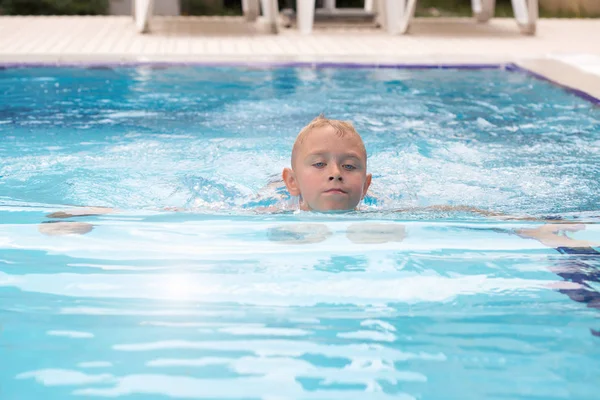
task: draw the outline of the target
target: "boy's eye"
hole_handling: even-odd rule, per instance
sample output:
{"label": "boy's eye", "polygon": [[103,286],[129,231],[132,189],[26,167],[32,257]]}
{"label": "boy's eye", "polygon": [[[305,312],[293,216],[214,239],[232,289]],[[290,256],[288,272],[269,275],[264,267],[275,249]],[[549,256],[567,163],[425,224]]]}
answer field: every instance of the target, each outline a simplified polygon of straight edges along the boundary
{"label": "boy's eye", "polygon": [[317,168],[321,168],[325,167],[326,164],[322,162],[316,162],[318,163],[314,163],[313,166]]}
{"label": "boy's eye", "polygon": [[348,171],[356,169],[356,167],[352,165],[348,164],[345,164],[341,166],[346,170],[350,170]]}

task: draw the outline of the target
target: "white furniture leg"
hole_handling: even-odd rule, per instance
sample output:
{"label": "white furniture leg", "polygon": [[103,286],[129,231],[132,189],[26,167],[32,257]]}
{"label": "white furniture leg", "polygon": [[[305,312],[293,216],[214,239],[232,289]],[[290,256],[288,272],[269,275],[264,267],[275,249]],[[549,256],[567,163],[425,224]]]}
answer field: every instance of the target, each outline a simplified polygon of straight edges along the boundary
{"label": "white furniture leg", "polygon": [[279,15],[278,0],[260,0],[261,10],[262,8],[263,21],[268,24],[272,33],[278,33],[278,28],[277,19]]}
{"label": "white furniture leg", "polygon": [[513,11],[519,27],[522,33],[531,35],[535,34],[536,30],[536,26],[538,17],[538,0],[512,0]]}
{"label": "white furniture leg", "polygon": [[385,18],[385,23],[388,33],[392,35],[402,34],[406,33],[410,25],[410,23],[414,15],[416,7],[416,0],[385,0],[384,8]]}
{"label": "white furniture leg", "polygon": [[486,22],[490,20],[494,16],[495,12],[495,6],[496,0],[471,0],[473,13],[474,16],[478,22]]}
{"label": "white furniture leg", "polygon": [[[371,12],[375,13],[375,21],[376,25],[377,25],[383,29],[386,29],[385,12],[385,0],[372,0],[372,7]],[[365,1],[365,8],[367,4]]]}
{"label": "white furniture leg", "polygon": [[309,34],[313,31],[314,18],[315,6],[316,0],[296,0],[297,14],[297,25],[300,33],[305,34]]}
{"label": "white furniture leg", "polygon": [[140,33],[144,33],[148,32],[149,27],[149,23],[151,19],[153,11],[154,0],[135,0],[134,7],[134,18],[137,30]]}
{"label": "white furniture leg", "polygon": [[242,0],[242,6],[243,14],[246,20],[252,22],[256,21],[256,20],[260,14],[260,7],[259,0]]}
{"label": "white furniture leg", "polygon": [[324,9],[331,11],[335,9],[336,7],[336,0],[324,0]]}

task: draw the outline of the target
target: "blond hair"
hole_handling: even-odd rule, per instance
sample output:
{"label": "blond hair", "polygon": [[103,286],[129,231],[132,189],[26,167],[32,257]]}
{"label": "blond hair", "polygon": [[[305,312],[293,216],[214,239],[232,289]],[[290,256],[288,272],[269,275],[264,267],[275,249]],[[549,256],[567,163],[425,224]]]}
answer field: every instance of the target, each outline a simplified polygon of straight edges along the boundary
{"label": "blond hair", "polygon": [[321,114],[313,120],[301,130],[297,136],[292,149],[291,161],[292,167],[294,166],[295,158],[300,147],[310,132],[321,127],[330,126],[334,128],[337,135],[342,137],[348,134],[355,136],[360,140],[361,150],[366,160],[367,156],[364,144],[360,135],[356,130],[351,122],[325,118],[324,114]]}

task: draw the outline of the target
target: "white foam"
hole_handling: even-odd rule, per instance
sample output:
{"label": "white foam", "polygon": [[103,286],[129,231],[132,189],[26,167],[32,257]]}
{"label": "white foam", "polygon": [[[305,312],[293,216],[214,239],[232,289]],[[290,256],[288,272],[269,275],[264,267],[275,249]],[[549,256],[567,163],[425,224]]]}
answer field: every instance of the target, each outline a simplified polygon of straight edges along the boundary
{"label": "white foam", "polygon": [[111,367],[114,365],[110,362],[106,361],[90,361],[86,362],[82,362],[77,364],[78,367],[83,368],[100,368]]}
{"label": "white foam", "polygon": [[384,330],[389,331],[396,331],[396,328],[388,322],[380,320],[369,319],[361,322],[361,326],[371,327],[369,326],[379,327]]}
{"label": "white foam", "polygon": [[488,128],[493,128],[496,126],[483,118],[479,117],[476,121],[478,126],[481,128],[487,129]]}
{"label": "white foam", "polygon": [[254,336],[252,335],[271,336],[304,336],[311,335],[313,332],[302,329],[286,328],[264,327],[231,326],[233,327],[221,328],[218,332],[226,333],[234,335],[247,335]]}
{"label": "white foam", "polygon": [[349,332],[339,332],[336,336],[340,338],[351,339],[358,339],[367,340],[388,342],[392,342],[396,340],[396,335],[390,332],[386,332],[366,330],[359,330],[361,331]]}
{"label": "white foam", "polygon": [[42,369],[44,370],[39,370],[22,373],[16,376],[17,379],[23,379],[32,378],[42,384],[49,386],[70,386],[110,382],[114,380],[113,376],[109,374],[90,375],[78,371],[59,369]]}
{"label": "white foam", "polygon": [[147,366],[152,367],[200,367],[216,365],[227,365],[231,363],[236,360],[231,358],[215,357],[205,357],[198,359],[158,359],[152,360],[146,363]]}
{"label": "white foam", "polygon": [[47,335],[54,336],[59,336],[73,338],[78,339],[82,339],[93,338],[94,336],[93,334],[88,332],[74,331],[73,331],[72,331],[50,330],[52,331],[46,331]]}
{"label": "white foam", "polygon": [[288,318],[288,321],[294,323],[305,324],[303,323],[310,324],[320,324],[321,321],[317,318],[311,317],[290,317],[292,318]]}
{"label": "white foam", "polygon": [[157,116],[158,114],[157,112],[141,111],[122,111],[118,112],[114,112],[105,114],[107,118],[135,118],[148,117]]}

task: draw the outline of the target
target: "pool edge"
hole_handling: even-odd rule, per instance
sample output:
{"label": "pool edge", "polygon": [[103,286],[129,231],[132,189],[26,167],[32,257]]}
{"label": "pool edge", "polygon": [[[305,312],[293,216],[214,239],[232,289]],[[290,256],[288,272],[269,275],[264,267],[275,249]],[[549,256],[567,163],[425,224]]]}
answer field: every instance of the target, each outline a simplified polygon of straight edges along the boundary
{"label": "pool edge", "polygon": [[588,73],[576,67],[557,60],[547,59],[535,59],[533,60],[523,60],[510,64],[507,69],[515,71],[523,72],[538,79],[549,82],[565,90],[600,107],[600,76]]}

